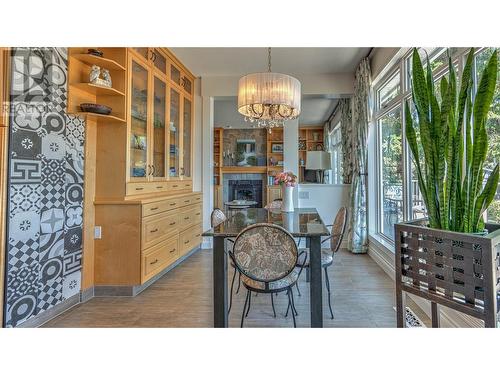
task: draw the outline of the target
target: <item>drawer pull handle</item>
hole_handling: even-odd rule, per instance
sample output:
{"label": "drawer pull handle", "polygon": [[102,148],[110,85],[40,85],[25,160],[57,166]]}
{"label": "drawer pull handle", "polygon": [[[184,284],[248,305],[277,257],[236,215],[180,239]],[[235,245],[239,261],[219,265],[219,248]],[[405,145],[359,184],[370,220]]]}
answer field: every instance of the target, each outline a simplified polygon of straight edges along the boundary
{"label": "drawer pull handle", "polygon": [[142,187],[136,187],[135,190],[138,191],[145,189]]}
{"label": "drawer pull handle", "polygon": [[185,184],[185,187],[189,187],[191,185],[189,184]]}
{"label": "drawer pull handle", "polygon": [[153,233],[158,231],[158,228],[155,229],[150,231],[150,233]]}
{"label": "drawer pull handle", "polygon": [[174,202],[169,204],[170,206],[174,206],[177,204]]}
{"label": "drawer pull handle", "polygon": [[200,234],[197,234],[196,237],[200,237]]}
{"label": "drawer pull handle", "polygon": [[174,249],[173,249],[169,252],[172,253],[176,251],[175,247]]}
{"label": "drawer pull handle", "polygon": [[183,243],[186,244],[187,244],[191,241],[189,240],[188,240]]}
{"label": "drawer pull handle", "polygon": [[150,208],[150,211],[153,211],[158,209],[160,207],[154,207]]}
{"label": "drawer pull handle", "polygon": [[177,183],[176,185],[172,185],[173,188],[177,188],[178,187]]}
{"label": "drawer pull handle", "polygon": [[175,220],[174,222],[169,223],[170,226],[172,226],[176,224]]}
{"label": "drawer pull handle", "polygon": [[162,186],[158,186],[155,188],[159,189],[163,189],[165,187]]}
{"label": "drawer pull handle", "polygon": [[189,220],[190,219],[189,215],[188,217],[184,217],[184,220]]}
{"label": "drawer pull handle", "polygon": [[202,213],[196,213],[197,217],[198,216]]}
{"label": "drawer pull handle", "polygon": [[189,203],[191,201],[189,200],[185,200],[184,203]]}
{"label": "drawer pull handle", "polygon": [[155,261],[150,262],[150,265],[152,265],[158,262],[158,259],[153,260]]}

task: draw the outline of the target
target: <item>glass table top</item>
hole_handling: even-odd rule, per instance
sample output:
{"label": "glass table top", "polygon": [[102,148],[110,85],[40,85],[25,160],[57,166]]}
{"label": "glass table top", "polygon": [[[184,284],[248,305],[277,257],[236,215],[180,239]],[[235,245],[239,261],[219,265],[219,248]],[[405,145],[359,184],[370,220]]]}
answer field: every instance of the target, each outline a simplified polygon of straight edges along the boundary
{"label": "glass table top", "polygon": [[237,236],[239,232],[248,226],[258,223],[269,223],[281,226],[288,231],[294,236],[298,237],[317,236],[326,236],[331,235],[315,208],[296,208],[294,212],[286,213],[279,210],[268,210],[264,208],[249,208],[233,214],[225,221],[219,225],[203,233],[203,236],[226,237],[233,237]]}

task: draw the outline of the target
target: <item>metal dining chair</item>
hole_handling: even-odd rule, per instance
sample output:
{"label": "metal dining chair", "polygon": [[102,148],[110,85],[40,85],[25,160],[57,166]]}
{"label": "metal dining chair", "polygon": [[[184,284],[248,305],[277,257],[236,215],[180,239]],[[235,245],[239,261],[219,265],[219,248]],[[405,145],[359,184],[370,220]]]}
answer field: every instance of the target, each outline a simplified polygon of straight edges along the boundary
{"label": "metal dining chair", "polygon": [[[211,224],[212,228],[214,228],[222,223],[227,220],[226,214],[220,209],[217,208],[212,211],[211,216]],[[238,287],[236,291],[236,295],[239,292],[241,284],[241,275],[234,266],[234,262],[231,261],[231,266],[233,267],[234,271],[231,284],[230,297],[228,313],[230,313],[232,305],[233,292],[236,275],[238,272]],[[227,238],[227,241],[234,245],[234,238]]]}
{"label": "metal dining chair", "polygon": [[280,210],[282,207],[282,203],[283,205],[282,199],[275,199],[275,200],[269,203],[265,206],[265,209],[272,210]]}
{"label": "metal dining chair", "polygon": [[[334,319],[331,302],[331,295],[330,282],[328,274],[328,269],[333,263],[334,254],[339,250],[346,228],[347,214],[348,213],[347,208],[343,206],[338,211],[332,225],[326,225],[327,227],[331,227],[331,234],[321,242],[322,244],[327,241],[330,241],[330,249],[328,250],[321,249],[321,267],[323,268],[325,276],[325,282],[328,294],[328,301],[331,319]],[[309,268],[309,263],[308,261],[303,265],[298,263],[297,266],[300,267]]]}
{"label": "metal dining chair", "polygon": [[[295,241],[291,234],[281,227],[273,224],[259,223],[247,227],[240,232],[234,242],[233,248],[229,254],[241,276],[242,285],[247,289],[247,293],[241,319],[241,328],[250,310],[252,292],[259,294],[270,294],[274,317],[276,317],[273,294],[286,291],[288,298],[287,314],[291,307],[294,327],[296,327],[296,312],[292,288],[300,277],[303,267],[307,260],[307,255],[304,251],[299,254]],[[301,267],[299,261],[299,257],[303,258]],[[295,265],[299,264],[298,271]]]}

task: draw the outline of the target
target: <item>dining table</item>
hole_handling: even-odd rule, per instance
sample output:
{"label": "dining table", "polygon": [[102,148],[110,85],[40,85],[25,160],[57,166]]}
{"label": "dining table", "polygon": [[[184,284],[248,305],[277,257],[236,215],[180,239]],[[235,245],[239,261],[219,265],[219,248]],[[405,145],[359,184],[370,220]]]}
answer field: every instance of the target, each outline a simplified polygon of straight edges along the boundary
{"label": "dining table", "polygon": [[213,310],[214,327],[219,328],[228,327],[228,254],[225,248],[227,238],[235,238],[242,230],[251,225],[259,223],[268,223],[280,226],[289,232],[294,238],[306,238],[306,247],[310,249],[309,253],[310,293],[310,325],[315,328],[323,326],[322,270],[321,265],[321,237],[331,235],[318,212],[315,208],[297,208],[292,212],[283,212],[279,210],[270,210],[263,208],[249,208],[237,212],[218,225],[204,232],[202,236],[213,237]]}

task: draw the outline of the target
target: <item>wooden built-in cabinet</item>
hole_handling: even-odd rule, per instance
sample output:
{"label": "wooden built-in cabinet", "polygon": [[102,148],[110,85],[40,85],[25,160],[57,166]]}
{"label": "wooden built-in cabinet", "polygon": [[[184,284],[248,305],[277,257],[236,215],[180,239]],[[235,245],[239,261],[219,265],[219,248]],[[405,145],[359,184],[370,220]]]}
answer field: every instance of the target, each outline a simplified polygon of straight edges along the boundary
{"label": "wooden built-in cabinet", "polygon": [[7,202],[7,181],[8,159],[8,139],[9,133],[8,129],[9,99],[9,76],[10,68],[9,49],[0,47],[0,323],[3,319],[4,305],[3,307],[4,290],[5,250],[6,240],[6,224]]}
{"label": "wooden built-in cabinet", "polygon": [[305,182],[305,174],[306,170],[305,168],[307,160],[307,151],[324,151],[324,130],[323,126],[315,126],[299,125],[299,163],[298,167],[299,173],[299,183]]}
{"label": "wooden built-in cabinet", "polygon": [[[137,286],[144,283],[199,245],[201,241],[202,193],[193,192],[192,174],[193,132],[194,117],[193,92],[194,77],[167,48],[135,47],[131,48],[97,48],[104,53],[102,57],[89,55],[86,48],[69,48],[69,112],[96,120],[95,171],[95,225],[101,227],[102,238],[95,240],[94,282],[96,286]],[[89,83],[89,72],[93,64],[109,69],[113,84],[112,88],[97,87]],[[113,107],[110,115],[96,115],[80,112],[79,105],[84,102],[103,104]]]}

